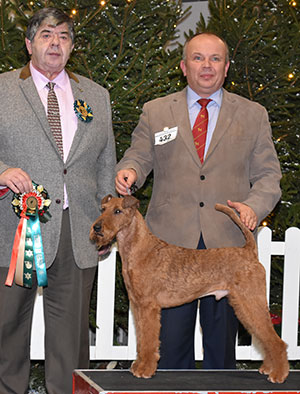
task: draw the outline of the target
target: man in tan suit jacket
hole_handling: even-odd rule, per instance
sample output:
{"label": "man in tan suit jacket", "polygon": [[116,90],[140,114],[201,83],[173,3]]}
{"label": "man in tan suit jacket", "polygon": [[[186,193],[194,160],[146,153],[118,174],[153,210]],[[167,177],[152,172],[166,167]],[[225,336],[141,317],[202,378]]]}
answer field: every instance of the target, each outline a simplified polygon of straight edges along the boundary
{"label": "man in tan suit jacket", "polygon": [[[124,196],[135,181],[138,188],[142,186],[148,174],[153,170],[154,179],[152,195],[146,218],[150,230],[158,237],[170,243],[189,248],[211,248],[243,245],[244,239],[240,231],[231,220],[214,210],[215,203],[227,204],[239,212],[242,221],[253,231],[263,218],[273,210],[281,195],[280,187],[281,171],[272,140],[268,116],[264,107],[237,95],[228,92],[222,88],[229,66],[228,48],[225,42],[214,34],[203,33],[195,36],[186,43],[181,68],[187,79],[188,87],[180,92],[146,103],[138,125],[132,135],[132,143],[117,167],[116,190]],[[203,366],[210,369],[235,368],[235,341],[238,322],[226,298],[216,302],[212,295],[200,300],[200,321],[203,333],[204,361]],[[190,304],[162,310],[161,351],[160,368],[194,368],[194,332],[197,304],[197,300]],[[201,165],[193,140],[192,128],[201,106],[196,101],[201,98],[209,98],[213,100],[207,105],[209,119],[204,161]]]}

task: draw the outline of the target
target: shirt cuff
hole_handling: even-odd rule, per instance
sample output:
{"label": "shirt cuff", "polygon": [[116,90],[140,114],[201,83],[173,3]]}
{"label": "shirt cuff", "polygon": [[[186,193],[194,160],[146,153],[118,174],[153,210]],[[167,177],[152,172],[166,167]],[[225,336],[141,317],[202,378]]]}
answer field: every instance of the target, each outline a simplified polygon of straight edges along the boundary
{"label": "shirt cuff", "polygon": [[1,188],[0,191],[0,198],[4,196],[7,192],[9,192],[10,189],[7,187],[3,188]]}

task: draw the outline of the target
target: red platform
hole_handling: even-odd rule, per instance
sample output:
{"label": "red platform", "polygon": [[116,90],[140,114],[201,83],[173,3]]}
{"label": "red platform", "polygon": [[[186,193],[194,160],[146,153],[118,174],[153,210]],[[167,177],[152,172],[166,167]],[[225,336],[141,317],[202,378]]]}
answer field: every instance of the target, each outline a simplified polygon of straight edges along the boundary
{"label": "red platform", "polygon": [[204,370],[159,370],[154,377],[150,379],[140,379],[136,378],[127,370],[94,370],[75,370],[73,374],[73,394],[111,394],[115,393],[124,394],[129,394],[133,393],[137,394],[150,393],[176,394],[185,393],[194,394],[198,393],[205,394],[239,393],[254,393],[259,394],[264,393],[273,394],[291,393],[296,394],[300,394],[300,370],[292,370],[286,382],[282,384],[273,384],[269,382],[266,377],[253,370],[220,370],[216,371]]}

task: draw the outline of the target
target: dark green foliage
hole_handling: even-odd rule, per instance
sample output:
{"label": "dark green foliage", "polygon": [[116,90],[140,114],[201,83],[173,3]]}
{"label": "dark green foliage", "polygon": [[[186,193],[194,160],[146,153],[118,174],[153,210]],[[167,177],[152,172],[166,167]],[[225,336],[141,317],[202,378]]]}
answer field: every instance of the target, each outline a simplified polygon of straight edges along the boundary
{"label": "dark green foliage", "polygon": [[24,14],[21,6],[19,8],[9,1],[5,0],[1,0],[0,17],[1,28],[0,51],[0,72],[2,72],[18,68],[25,64],[28,60],[28,58],[24,40],[24,34],[26,22],[27,19]]}

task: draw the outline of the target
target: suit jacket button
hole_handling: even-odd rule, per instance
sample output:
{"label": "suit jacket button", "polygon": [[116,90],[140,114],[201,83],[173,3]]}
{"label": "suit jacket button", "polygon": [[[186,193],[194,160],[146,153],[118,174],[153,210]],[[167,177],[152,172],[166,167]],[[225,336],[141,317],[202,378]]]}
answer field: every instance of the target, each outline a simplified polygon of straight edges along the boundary
{"label": "suit jacket button", "polygon": [[55,201],[58,205],[59,203],[60,205],[61,201],[60,199],[56,199]]}
{"label": "suit jacket button", "polygon": [[63,172],[65,174],[67,174],[67,169],[64,169]]}
{"label": "suit jacket button", "polygon": [[200,202],[199,205],[200,207],[204,207],[204,202]]}
{"label": "suit jacket button", "polygon": [[200,178],[200,180],[205,180],[205,176],[203,175],[201,175]]}

